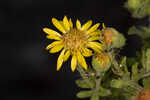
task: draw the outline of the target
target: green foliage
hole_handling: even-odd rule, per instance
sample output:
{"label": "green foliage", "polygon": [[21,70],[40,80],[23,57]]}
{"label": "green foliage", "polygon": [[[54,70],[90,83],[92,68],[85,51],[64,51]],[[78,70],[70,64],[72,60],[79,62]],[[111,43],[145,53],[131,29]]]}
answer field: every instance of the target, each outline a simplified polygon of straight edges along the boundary
{"label": "green foliage", "polygon": [[150,0],[128,0],[125,4],[125,6],[129,11],[132,15],[132,17],[137,18],[143,18],[149,15],[150,15]]}
{"label": "green foliage", "polygon": [[108,89],[104,88],[100,86],[99,89],[98,95],[104,97],[102,96],[107,96],[111,95],[111,91]]}
{"label": "green foliage", "polygon": [[128,81],[120,79],[115,79],[111,81],[111,87],[116,88],[123,88],[128,86],[128,84],[129,86]]}
{"label": "green foliage", "polygon": [[134,34],[139,36],[143,39],[147,39],[150,38],[150,28],[142,26],[141,26],[137,28],[135,26],[131,26],[133,27],[129,28],[128,34],[130,35],[134,35]]}
{"label": "green foliage", "polygon": [[138,67],[138,63],[136,63],[132,65],[132,80],[134,80],[138,81],[140,77],[139,78]]}
{"label": "green foliage", "polygon": [[76,80],[76,83],[78,87],[85,88],[92,88],[88,85],[90,84],[87,84],[85,80]]}
{"label": "green foliage", "polygon": [[90,90],[88,91],[79,91],[81,92],[77,93],[77,97],[83,99],[81,98],[86,98],[91,97],[93,92]]}
{"label": "green foliage", "polygon": [[145,89],[150,88],[150,77],[146,77],[148,78],[144,78],[143,81],[143,85]]}
{"label": "green foliage", "polygon": [[[114,28],[105,28],[113,33],[109,34],[112,40],[110,44],[106,46],[104,53],[108,54],[110,58],[110,63],[105,63],[102,59],[99,63],[99,60],[93,57],[92,63],[92,67],[86,71],[80,69],[79,71],[81,75],[82,79],[76,81],[76,83],[79,87],[89,89],[86,91],[80,91],[77,95],[78,98],[88,98],[91,100],[132,100],[133,95],[134,96],[141,91],[141,90],[150,88],[150,27],[146,26],[132,26],[128,31],[128,35],[136,35],[140,37],[143,44],[143,45],[140,51],[136,51],[136,57],[125,57],[127,56],[117,58],[118,56],[119,55],[115,52],[119,49],[125,45],[126,40],[124,36]],[[150,0],[127,0],[126,4],[125,2],[125,7],[127,8],[134,18],[143,18],[147,16],[150,18]],[[101,43],[104,39],[104,36],[101,40]],[[128,48],[131,49],[133,48]]]}
{"label": "green foliage", "polygon": [[97,94],[93,94],[90,99],[91,100],[99,100],[99,96]]}
{"label": "green foliage", "polygon": [[146,55],[146,62],[145,60],[146,64],[146,72],[150,72],[150,49],[147,49],[146,52],[145,57]]}

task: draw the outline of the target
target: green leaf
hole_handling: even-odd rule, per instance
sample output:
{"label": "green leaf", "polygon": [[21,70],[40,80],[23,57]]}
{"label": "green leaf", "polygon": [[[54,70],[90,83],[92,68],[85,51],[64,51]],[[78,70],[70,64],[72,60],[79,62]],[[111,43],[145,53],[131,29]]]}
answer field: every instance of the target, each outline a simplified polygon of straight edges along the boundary
{"label": "green leaf", "polygon": [[142,50],[142,55],[141,62],[144,69],[146,69],[146,59],[145,50]]}
{"label": "green leaf", "polygon": [[150,1],[148,0],[127,0],[126,4],[125,2],[125,7],[127,8],[132,15],[132,17],[136,18],[140,18],[138,19],[143,18],[147,16],[150,15]]}
{"label": "green leaf", "polygon": [[129,27],[128,34],[129,35],[135,35],[133,34],[141,35],[142,32],[139,30],[134,26],[133,25],[130,29]]}
{"label": "green leaf", "polygon": [[146,72],[150,72],[150,49],[149,47],[146,51],[145,55],[146,57],[146,63],[145,61],[146,65]]}
{"label": "green leaf", "polygon": [[82,88],[90,88],[90,86],[84,81],[86,80],[76,80],[77,87],[78,86]]}
{"label": "green leaf", "polygon": [[128,58],[124,57],[123,57],[121,61],[121,65],[123,66],[125,74],[124,75],[125,77],[129,77],[130,75],[130,71],[129,73],[127,65],[126,60]]}
{"label": "green leaf", "polygon": [[93,91],[89,90],[90,91],[79,91],[81,92],[77,93],[77,97],[82,99],[83,98],[87,98],[91,96],[92,96]]}
{"label": "green leaf", "polygon": [[145,39],[150,38],[150,29],[148,27],[140,26],[139,29],[134,26],[132,26],[128,31],[129,36],[130,35],[134,35],[134,34],[139,36],[143,39]]}
{"label": "green leaf", "polygon": [[136,63],[132,65],[132,80],[138,81],[139,80],[140,80],[142,73],[138,73],[138,63],[136,61]]}
{"label": "green leaf", "polygon": [[129,86],[128,81],[120,79],[116,80],[118,79],[115,79],[111,81],[111,87],[116,88],[123,88],[128,86],[128,84]]}
{"label": "green leaf", "polygon": [[98,95],[99,93],[99,96],[106,96],[111,95],[111,91],[108,89],[106,89],[102,87],[100,87],[99,91]]}
{"label": "green leaf", "polygon": [[138,63],[136,62],[132,67],[132,74],[136,75],[138,72]]}
{"label": "green leaf", "polygon": [[99,96],[95,94],[91,96],[90,100],[99,100]]}
{"label": "green leaf", "polygon": [[150,88],[150,77],[146,78],[144,78],[143,81],[143,85],[145,89]]}

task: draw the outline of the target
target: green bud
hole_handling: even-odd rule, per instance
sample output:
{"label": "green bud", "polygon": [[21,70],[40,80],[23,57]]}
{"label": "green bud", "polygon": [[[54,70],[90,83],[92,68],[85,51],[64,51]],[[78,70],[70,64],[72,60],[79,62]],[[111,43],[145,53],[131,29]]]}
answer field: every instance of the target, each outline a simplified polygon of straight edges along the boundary
{"label": "green bud", "polygon": [[96,72],[101,73],[106,71],[110,68],[111,64],[110,58],[107,54],[103,53],[98,53],[94,55],[92,59],[92,63],[93,67],[96,71]]}
{"label": "green bud", "polygon": [[124,46],[125,45],[125,41],[126,41],[125,37],[116,30],[114,29],[111,30],[116,34],[116,36],[112,38],[112,47],[116,48],[120,48]]}
{"label": "green bud", "polygon": [[126,41],[125,37],[116,30],[113,28],[107,28],[103,30],[104,38],[104,43],[105,45],[112,44],[110,45],[114,48],[119,48],[125,45],[125,41]]}
{"label": "green bud", "polygon": [[134,9],[138,8],[140,4],[140,0],[128,0],[126,6],[128,6],[130,8]]}

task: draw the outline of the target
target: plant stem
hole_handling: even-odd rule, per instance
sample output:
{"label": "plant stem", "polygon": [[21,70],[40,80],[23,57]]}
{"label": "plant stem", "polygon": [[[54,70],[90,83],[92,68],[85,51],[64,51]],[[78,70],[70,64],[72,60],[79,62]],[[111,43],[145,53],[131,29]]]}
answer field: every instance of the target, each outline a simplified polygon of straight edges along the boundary
{"label": "plant stem", "polygon": [[110,59],[111,57],[111,61],[112,63],[114,68],[117,69],[118,69],[119,65],[115,58],[114,51],[113,50],[109,53]]}
{"label": "plant stem", "polygon": [[81,66],[81,65],[78,64],[77,69],[81,76],[90,87],[91,88],[93,88],[93,86],[90,82],[88,76],[87,78],[87,74]]}
{"label": "plant stem", "polygon": [[95,92],[98,92],[100,84],[101,84],[101,77],[97,79],[96,82]]}

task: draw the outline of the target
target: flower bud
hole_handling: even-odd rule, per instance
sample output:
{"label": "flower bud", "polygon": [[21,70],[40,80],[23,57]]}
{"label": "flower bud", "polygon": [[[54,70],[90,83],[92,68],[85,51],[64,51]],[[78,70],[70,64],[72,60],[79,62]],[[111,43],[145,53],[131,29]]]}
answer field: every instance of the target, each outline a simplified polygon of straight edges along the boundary
{"label": "flower bud", "polygon": [[107,29],[103,29],[104,40],[104,44],[106,45],[111,44],[112,47],[115,48],[119,48],[125,45],[125,39],[126,41],[125,37],[116,30],[113,28],[105,28]]}
{"label": "flower bud", "polygon": [[92,63],[93,67],[96,71],[97,72],[101,72],[99,73],[107,71],[110,67],[111,65],[110,57],[106,54],[104,53],[98,53],[94,55],[92,59]]}
{"label": "flower bud", "polygon": [[130,8],[133,9],[134,9],[138,8],[140,4],[140,0],[128,0],[126,5]]}

